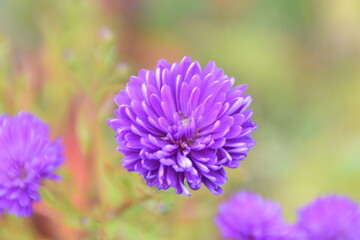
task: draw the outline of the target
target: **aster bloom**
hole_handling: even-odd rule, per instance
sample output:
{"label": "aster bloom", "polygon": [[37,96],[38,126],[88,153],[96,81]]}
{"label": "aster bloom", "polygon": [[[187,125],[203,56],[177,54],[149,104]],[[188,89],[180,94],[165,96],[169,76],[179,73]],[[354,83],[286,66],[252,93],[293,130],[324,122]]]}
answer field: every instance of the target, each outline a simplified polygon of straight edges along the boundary
{"label": "aster bloom", "polygon": [[38,192],[39,187],[42,179],[46,178],[58,181],[59,177],[52,172],[63,162],[64,158],[62,154],[63,149],[58,140],[53,142],[49,139],[48,126],[30,113],[19,112],[16,116],[12,117],[6,114],[0,115],[0,212],[6,209],[9,214],[15,214],[19,217],[24,216],[30,216],[32,212],[32,203],[40,199]]}
{"label": "aster bloom", "polygon": [[233,168],[239,167],[239,162],[245,158],[248,152],[255,143],[249,134],[257,127],[251,120],[252,111],[247,109],[253,99],[248,95],[244,95],[247,85],[242,85],[232,88],[235,80],[227,75],[211,61],[202,69],[197,61],[192,62],[191,57],[186,57],[179,63],[171,64],[162,59],[158,63],[155,70],[140,70],[137,76],[131,76],[125,90],[120,91],[115,97],[115,101],[119,108],[114,111],[115,117],[108,120],[108,124],[116,131],[116,139],[119,145],[118,150],[124,154],[122,161],[123,165],[127,170],[139,172],[144,178],[149,186],[155,186],[159,189],[167,189],[172,186],[178,194],[191,195],[185,183],[193,190],[199,189],[203,183],[213,194],[221,194],[222,190],[220,186],[228,180],[224,167]]}
{"label": "aster bloom", "polygon": [[332,195],[330,196],[321,197],[299,210],[298,217],[299,217],[298,224],[298,228],[304,231],[307,235],[307,239],[314,240],[356,240],[360,239],[360,210],[357,204],[345,196],[336,196]]}
{"label": "aster bloom", "polygon": [[225,238],[229,238],[239,240],[291,240],[302,239],[300,233],[293,227],[285,223],[282,217],[281,208],[277,203],[271,201],[265,200],[258,195],[246,192],[240,192],[235,194],[227,201],[219,205],[219,212],[215,219],[216,223],[220,229],[222,234]]}

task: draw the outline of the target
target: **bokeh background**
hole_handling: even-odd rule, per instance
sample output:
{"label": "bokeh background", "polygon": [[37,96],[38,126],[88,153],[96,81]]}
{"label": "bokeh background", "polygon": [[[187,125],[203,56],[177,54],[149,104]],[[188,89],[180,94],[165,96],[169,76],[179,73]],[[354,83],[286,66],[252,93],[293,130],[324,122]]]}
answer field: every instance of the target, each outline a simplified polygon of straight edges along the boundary
{"label": "bokeh background", "polygon": [[[35,204],[35,213],[29,219],[6,215],[0,216],[0,240],[86,239],[173,240],[203,239],[209,240],[222,239],[213,221],[219,203],[236,191],[251,190],[282,204],[286,219],[291,223],[296,217],[296,209],[320,195],[331,193],[344,194],[360,202],[360,1],[353,0],[134,0],[0,0],[0,112],[15,114],[20,110],[31,111],[52,126],[51,136],[61,138],[65,146],[66,162],[59,171],[63,178],[61,182],[44,182],[41,190],[42,202]],[[205,189],[193,192],[191,197],[178,196],[172,191],[159,191],[147,187],[137,173],[128,173],[121,166],[121,154],[117,152],[113,131],[105,124],[115,108],[112,98],[126,83],[129,76],[142,68],[154,68],[159,57],[172,61],[180,61],[187,54],[204,65],[213,59],[227,74],[236,78],[238,84],[246,83],[254,101],[251,106],[255,113],[253,119],[260,126],[253,135],[257,143],[238,169],[228,171],[229,179],[221,196],[214,196]]]}

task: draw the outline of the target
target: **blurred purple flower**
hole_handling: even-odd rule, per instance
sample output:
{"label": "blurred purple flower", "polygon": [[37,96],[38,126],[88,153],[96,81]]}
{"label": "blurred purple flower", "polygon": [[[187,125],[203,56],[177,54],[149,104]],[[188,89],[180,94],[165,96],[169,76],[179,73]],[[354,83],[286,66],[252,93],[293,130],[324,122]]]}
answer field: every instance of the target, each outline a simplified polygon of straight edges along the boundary
{"label": "blurred purple flower", "polygon": [[313,202],[302,208],[299,212],[298,228],[304,232],[309,240],[356,240],[360,239],[360,210],[358,205],[347,197],[337,196],[328,196],[324,197],[320,197]]}
{"label": "blurred purple flower", "polygon": [[38,188],[42,179],[47,178],[58,181],[59,177],[52,172],[63,162],[64,158],[62,154],[63,149],[58,140],[53,142],[49,138],[48,129],[47,125],[31,114],[21,112],[13,117],[6,114],[0,115],[0,212],[6,209],[9,214],[15,214],[19,217],[24,216],[30,216],[32,212],[32,203],[39,200]]}
{"label": "blurred purple flower", "polygon": [[197,61],[193,62],[190,57],[186,57],[179,63],[171,64],[161,58],[155,70],[140,70],[137,76],[131,76],[125,90],[120,91],[115,97],[115,101],[119,108],[115,111],[115,117],[108,120],[109,125],[116,131],[116,139],[119,145],[118,150],[124,154],[123,166],[130,171],[137,171],[144,177],[149,186],[155,186],[159,189],[167,189],[172,186],[178,194],[191,195],[184,183],[185,179],[191,189],[196,190],[204,183],[213,194],[221,194],[222,190],[220,186],[228,180],[224,167],[236,168],[241,160],[245,158],[248,152],[255,143],[249,134],[255,130],[256,126],[251,120],[252,111],[247,109],[253,99],[248,95],[244,95],[247,85],[242,85],[232,88],[235,81],[232,77],[225,76],[222,69],[216,67],[213,61],[209,62],[203,70]]}
{"label": "blurred purple flower", "polygon": [[239,240],[300,240],[300,233],[293,227],[284,222],[281,211],[281,207],[277,203],[265,200],[259,196],[248,192],[240,192],[233,195],[230,199],[219,206],[219,212],[215,219],[216,224],[218,225],[224,237]]}

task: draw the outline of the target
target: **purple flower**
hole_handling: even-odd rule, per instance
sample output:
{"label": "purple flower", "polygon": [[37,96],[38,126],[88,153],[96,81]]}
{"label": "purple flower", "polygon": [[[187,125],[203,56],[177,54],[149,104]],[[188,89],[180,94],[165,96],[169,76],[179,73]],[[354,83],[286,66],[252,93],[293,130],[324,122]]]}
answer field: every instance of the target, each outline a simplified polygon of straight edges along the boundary
{"label": "purple flower", "polygon": [[118,150],[124,154],[122,161],[124,167],[130,171],[137,171],[144,177],[149,186],[155,186],[159,189],[167,189],[172,186],[178,194],[191,195],[184,183],[185,179],[191,189],[196,190],[200,188],[203,183],[213,194],[221,194],[222,190],[220,186],[228,180],[224,167],[235,168],[239,166],[239,162],[245,158],[248,152],[255,143],[249,134],[255,130],[256,126],[251,120],[252,111],[247,109],[253,99],[248,95],[244,95],[247,85],[242,85],[232,88],[235,81],[232,77],[225,75],[222,69],[216,67],[214,62],[210,61],[202,71],[198,61],[192,62],[190,57],[186,57],[179,63],[170,64],[163,59],[159,61],[155,70],[140,70],[138,76],[131,76],[125,90],[120,91],[115,97],[115,101],[119,108],[115,111],[115,117],[108,120],[109,125],[116,131],[116,139],[119,145]]}
{"label": "purple flower", "polygon": [[53,142],[49,139],[48,129],[47,125],[34,116],[28,113],[21,112],[13,117],[6,114],[0,115],[0,212],[6,209],[9,214],[15,214],[20,217],[23,216],[30,216],[32,212],[32,203],[40,199],[38,192],[39,187],[42,179],[47,178],[57,180],[59,177],[52,172],[63,162],[64,158],[62,155],[63,149],[58,140]]}
{"label": "purple flower", "polygon": [[324,197],[321,197],[301,209],[298,214],[299,215],[298,228],[306,233],[309,240],[356,240],[360,239],[360,210],[358,205],[347,197],[337,196],[328,196]]}
{"label": "purple flower", "polygon": [[239,192],[234,195],[226,202],[219,205],[219,212],[215,219],[216,224],[218,225],[224,237],[239,240],[290,240],[301,239],[299,234],[294,227],[286,224],[283,220],[280,206],[276,203],[262,199],[260,196],[251,193],[243,192]]}

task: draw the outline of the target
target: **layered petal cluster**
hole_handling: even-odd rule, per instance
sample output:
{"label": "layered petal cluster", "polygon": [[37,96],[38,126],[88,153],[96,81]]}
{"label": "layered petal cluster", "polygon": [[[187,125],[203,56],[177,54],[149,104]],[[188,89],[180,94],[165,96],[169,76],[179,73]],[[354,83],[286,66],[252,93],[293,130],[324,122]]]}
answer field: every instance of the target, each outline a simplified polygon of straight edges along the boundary
{"label": "layered petal cluster", "polygon": [[6,210],[10,214],[15,214],[18,216],[29,216],[32,212],[32,203],[40,199],[38,192],[39,187],[42,179],[47,178],[54,180],[60,178],[52,172],[63,162],[63,148],[58,141],[53,141],[49,138],[48,127],[36,117],[29,113],[22,112],[13,117],[3,113],[0,117],[0,212]]}
{"label": "layered petal cluster", "polygon": [[298,228],[304,232],[309,240],[355,240],[360,239],[360,209],[358,205],[347,197],[330,195],[330,196],[321,197],[299,210],[298,217],[299,217],[298,224]]}
{"label": "layered petal cluster", "polygon": [[139,172],[144,178],[149,186],[155,186],[159,189],[167,189],[172,186],[178,194],[191,195],[185,183],[193,190],[199,189],[203,183],[213,194],[219,194],[223,191],[220,186],[228,180],[224,167],[236,168],[241,160],[245,158],[248,152],[255,143],[250,134],[257,126],[251,121],[252,111],[247,109],[253,99],[248,95],[244,95],[247,86],[243,85],[232,88],[235,82],[234,78],[226,76],[222,69],[216,67],[215,62],[209,62],[203,70],[198,62],[186,57],[179,63],[171,64],[164,60],[159,61],[155,70],[140,70],[137,76],[131,76],[125,90],[120,91],[115,97],[115,101],[118,107],[115,111],[115,118],[108,119],[108,123],[116,132],[116,140],[119,145],[118,150],[124,154],[122,161],[123,165],[127,170]]}
{"label": "layered petal cluster", "polygon": [[240,192],[233,195],[230,199],[219,206],[219,212],[215,219],[216,224],[218,225],[224,237],[239,240],[300,240],[300,233],[293,227],[285,223],[282,216],[280,205],[274,202],[266,200],[257,195],[246,192]]}

